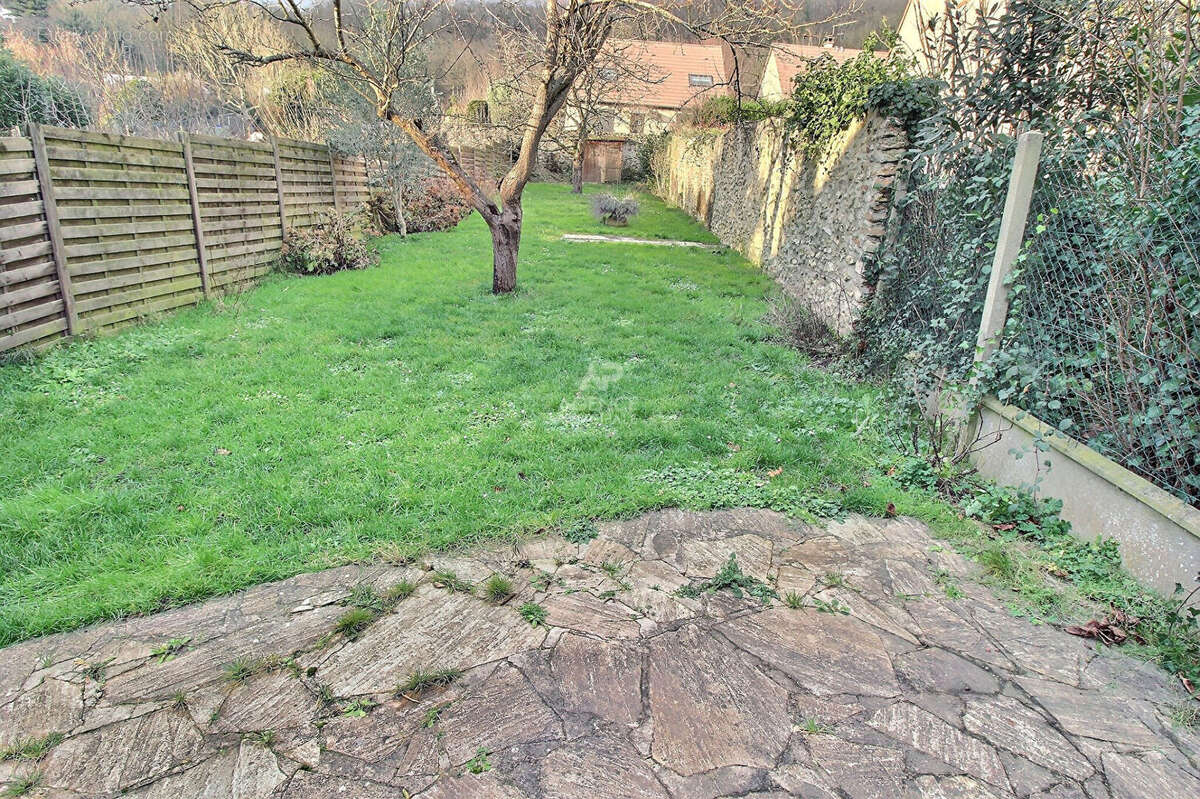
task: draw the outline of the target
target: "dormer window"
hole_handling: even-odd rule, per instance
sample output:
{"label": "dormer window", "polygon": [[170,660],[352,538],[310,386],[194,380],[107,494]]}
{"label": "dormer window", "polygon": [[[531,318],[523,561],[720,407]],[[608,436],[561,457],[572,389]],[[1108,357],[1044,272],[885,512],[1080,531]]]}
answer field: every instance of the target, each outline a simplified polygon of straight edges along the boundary
{"label": "dormer window", "polygon": [[612,68],[604,68],[599,71],[598,76],[602,81],[611,82],[615,81],[617,78],[617,71]]}
{"label": "dormer window", "polygon": [[688,79],[689,85],[693,87],[712,87],[714,84],[713,76],[708,74],[689,74]]}

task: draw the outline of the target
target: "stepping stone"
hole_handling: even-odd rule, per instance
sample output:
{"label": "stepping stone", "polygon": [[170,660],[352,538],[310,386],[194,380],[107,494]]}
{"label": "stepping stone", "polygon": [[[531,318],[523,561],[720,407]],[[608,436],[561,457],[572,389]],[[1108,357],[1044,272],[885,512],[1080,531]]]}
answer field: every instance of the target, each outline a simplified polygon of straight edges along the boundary
{"label": "stepping stone", "polygon": [[469,595],[448,593],[429,585],[422,585],[414,596],[400,603],[395,610],[372,624],[359,639],[348,644],[328,658],[319,668],[316,679],[329,684],[337,696],[345,697],[389,692],[416,670],[455,668],[464,670],[540,646],[546,635],[546,628],[530,626],[512,607],[490,605]]}
{"label": "stepping stone", "polygon": [[907,702],[898,702],[877,711],[866,720],[867,724],[886,735],[983,781],[1007,791],[1009,787],[1005,771],[997,753],[977,739],[967,735],[929,712]]}
{"label": "stepping stone", "polygon": [[546,797],[578,796],[590,799],[669,799],[669,795],[645,761],[626,743],[603,736],[594,736],[564,745],[547,755],[541,765],[540,782]]}
{"label": "stepping stone", "polygon": [[95,795],[116,792],[150,782],[184,764],[200,758],[208,747],[185,710],[167,709],[69,738],[49,752],[40,765],[44,785]]}
{"label": "stepping stone", "polygon": [[991,787],[967,776],[935,776],[925,775],[917,778],[906,794],[906,799],[1002,799],[1005,794],[998,793]]}
{"label": "stepping stone", "polygon": [[802,566],[818,576],[828,571],[842,571],[851,560],[850,553],[840,539],[830,536],[823,536],[811,539],[785,549],[776,559],[779,563]]}
{"label": "stepping stone", "polygon": [[219,715],[212,729],[219,731],[241,731],[278,730],[306,727],[319,710],[316,696],[297,679],[284,671],[252,677],[244,683],[233,688],[220,706]]}
{"label": "stepping stone", "polygon": [[890,697],[901,693],[882,639],[865,623],[849,616],[806,609],[775,608],[724,623],[717,628],[736,645],[791,677],[800,688],[818,695],[843,694]]}
{"label": "stepping stone", "polygon": [[905,769],[904,754],[896,749],[867,745],[845,741],[833,735],[813,735],[806,740],[814,765],[826,776],[826,784],[837,789],[852,799],[894,799],[902,794]]}
{"label": "stepping stone", "polygon": [[231,747],[179,774],[168,776],[146,787],[124,794],[133,799],[248,799],[268,799],[274,795],[275,789],[286,781],[288,775],[280,768],[278,760],[271,750],[259,744],[246,741],[237,746]]}
{"label": "stepping stone", "polygon": [[576,713],[588,713],[613,722],[624,725],[636,723],[642,716],[641,679],[642,669],[642,653],[628,644],[600,641],[575,634],[567,634],[562,637],[553,652],[551,661],[553,670],[566,711]]}
{"label": "stepping stone", "polygon": [[689,578],[712,578],[726,565],[731,555],[736,555],[738,565],[743,574],[762,580],[766,578],[771,567],[772,544],[758,535],[740,535],[720,540],[688,540],[683,542],[676,560],[681,570]]}
{"label": "stepping stone", "polygon": [[283,795],[287,799],[364,799],[397,799],[398,791],[395,786],[369,780],[329,775],[301,770],[293,777]]}
{"label": "stepping stone", "polygon": [[547,625],[586,632],[608,639],[638,638],[641,629],[630,608],[618,602],[601,600],[583,591],[571,594],[554,594],[543,603],[547,613]]}
{"label": "stepping stone", "polygon": [[112,703],[170,699],[178,691],[190,696],[199,689],[213,686],[225,680],[224,667],[238,659],[254,660],[268,656],[286,657],[313,646],[317,640],[328,634],[345,608],[332,605],[257,624],[184,651],[174,658],[161,664],[154,659],[139,668],[108,679],[104,687],[105,698]]}
{"label": "stepping stone", "polygon": [[787,692],[755,668],[741,652],[690,624],[680,630],[658,636],[650,642],[649,698],[654,733],[652,752],[654,760],[684,777],[728,765],[770,767],[787,743],[791,728],[786,706]]}
{"label": "stepping stone", "polygon": [[969,700],[962,719],[968,731],[982,737],[992,744],[1010,751],[1046,768],[1079,781],[1087,779],[1095,771],[1089,762],[1061,735],[1052,728],[1044,717],[1006,695]]}
{"label": "stepping stone", "polygon": [[0,749],[4,749],[25,738],[41,738],[54,732],[67,733],[83,722],[83,691],[80,685],[46,676],[37,686],[18,694],[9,704],[0,706]]}
{"label": "stepping stone", "polygon": [[1163,743],[1161,739],[1141,719],[1154,717],[1150,708],[1139,700],[1124,699],[1095,692],[1085,692],[1054,682],[1029,677],[1017,678],[1017,682],[1044,708],[1056,718],[1064,730],[1076,736],[1154,749]]}
{"label": "stepping stone", "polygon": [[1159,752],[1147,752],[1140,754],[1128,754],[1106,753],[1102,755],[1102,764],[1115,797],[1123,799],[1170,799],[1200,796],[1200,778],[1171,762]]}
{"label": "stepping stone", "polygon": [[414,796],[414,799],[528,799],[527,795],[514,786],[507,784],[495,773],[490,772],[478,775],[466,774],[459,777],[444,777],[429,788]]}
{"label": "stepping stone", "polygon": [[453,766],[460,767],[476,756],[479,749],[493,752],[532,742],[562,740],[563,734],[558,718],[516,668],[503,663],[476,689],[448,706],[441,713],[436,724],[442,749]]}
{"label": "stepping stone", "polygon": [[939,648],[929,648],[896,656],[895,667],[898,674],[917,689],[923,691],[956,694],[970,693],[977,694],[994,694],[1000,689],[1000,681],[990,673],[955,654]]}

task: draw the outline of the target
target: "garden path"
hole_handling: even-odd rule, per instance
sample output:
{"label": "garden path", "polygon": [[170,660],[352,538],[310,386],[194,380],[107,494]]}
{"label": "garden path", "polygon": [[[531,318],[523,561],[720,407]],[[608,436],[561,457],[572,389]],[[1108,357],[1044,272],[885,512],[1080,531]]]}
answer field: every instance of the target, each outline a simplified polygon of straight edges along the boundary
{"label": "garden path", "polygon": [[[766,510],[703,512],[667,510],[599,526],[599,536],[581,544],[550,537],[409,566],[350,566],[297,577],[185,608],[38,639],[0,652],[0,780],[10,791],[48,797],[422,797],[490,798],[773,797],[1148,797],[1200,797],[1200,734],[1169,719],[1185,699],[1169,677],[1151,666],[1010,614],[1000,598],[973,581],[974,567],[910,519],[873,520],[854,516],[819,527],[803,525]],[[494,573],[510,578],[513,596],[488,602],[479,587]],[[343,621],[354,605],[362,608],[354,629]],[[473,592],[447,590],[466,580],[477,586]]]}

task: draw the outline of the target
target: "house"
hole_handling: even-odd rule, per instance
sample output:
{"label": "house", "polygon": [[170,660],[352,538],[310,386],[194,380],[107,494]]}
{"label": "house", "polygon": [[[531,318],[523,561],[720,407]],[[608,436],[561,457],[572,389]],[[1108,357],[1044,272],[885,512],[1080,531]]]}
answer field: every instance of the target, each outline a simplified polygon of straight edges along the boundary
{"label": "house", "polygon": [[792,85],[796,75],[806,69],[808,63],[824,56],[832,57],[836,62],[841,63],[855,58],[861,51],[856,49],[845,48],[836,46],[832,37],[827,37],[822,45],[776,44],[771,47],[764,68],[759,88],[758,99],[776,101],[788,97],[792,91]]}
{"label": "house", "polygon": [[[616,182],[620,180],[623,164],[632,151],[631,141],[642,135],[665,131],[679,113],[712,97],[732,95],[733,54],[727,44],[713,41],[684,43],[640,40],[611,40],[599,63],[595,96],[595,112],[584,148],[583,175],[586,182]],[[578,124],[569,114],[565,124],[568,129]],[[611,81],[611,88],[605,86],[605,80]]]}
{"label": "house", "polygon": [[607,73],[615,83],[610,93],[601,92],[599,104],[607,113],[609,133],[619,136],[632,136],[663,131],[681,110],[711,97],[732,94],[733,55],[727,44],[711,41],[691,43],[633,40],[615,40],[610,43],[610,60],[620,60],[620,72],[614,67],[601,67],[599,75],[602,81]]}
{"label": "house", "polygon": [[954,17],[957,23],[969,32],[977,23],[980,16],[994,18],[1003,13],[1006,6],[1006,0],[909,0],[897,26],[898,48],[915,58],[918,71],[927,75],[936,75],[940,73],[942,60],[940,56],[947,31],[947,19]]}

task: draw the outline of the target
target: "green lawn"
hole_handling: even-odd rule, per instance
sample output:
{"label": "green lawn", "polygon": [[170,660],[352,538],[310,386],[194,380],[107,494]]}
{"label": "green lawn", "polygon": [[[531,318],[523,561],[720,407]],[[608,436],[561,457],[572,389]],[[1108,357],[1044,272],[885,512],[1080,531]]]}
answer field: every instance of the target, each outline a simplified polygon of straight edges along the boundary
{"label": "green lawn", "polygon": [[[477,215],[452,232],[382,240],[380,268],[319,278],[275,277],[255,290],[110,337],[58,348],[36,363],[0,366],[0,644],[109,617],[152,610],[339,563],[524,533],[674,504],[698,507],[756,502],[810,515],[829,511],[832,502],[878,514],[893,500],[901,512],[945,518],[943,505],[902,493],[882,474],[891,455],[873,431],[879,402],[872,392],[808,367],[795,351],[775,343],[761,321],[770,280],[735,254],[650,246],[561,242],[562,232],[603,232],[581,199],[560,186],[534,185],[529,190],[517,294],[492,297],[489,239]],[[643,195],[643,214],[625,231],[630,235],[712,240],[685,215]]]}

